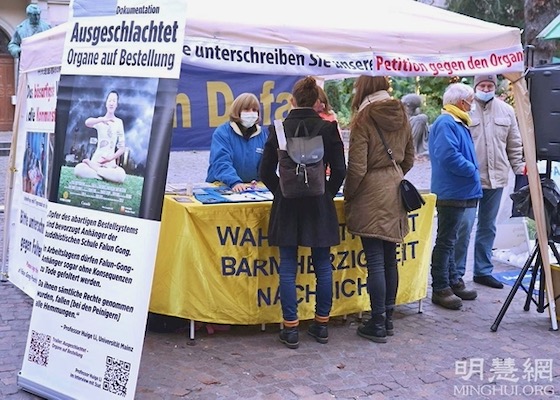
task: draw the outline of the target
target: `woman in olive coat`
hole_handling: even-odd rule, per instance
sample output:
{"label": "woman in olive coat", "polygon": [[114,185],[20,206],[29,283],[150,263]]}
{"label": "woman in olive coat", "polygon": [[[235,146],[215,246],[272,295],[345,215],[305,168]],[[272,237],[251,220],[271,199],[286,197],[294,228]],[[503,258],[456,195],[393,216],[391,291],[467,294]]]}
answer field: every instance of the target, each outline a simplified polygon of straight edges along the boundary
{"label": "woman in olive coat", "polygon": [[280,334],[280,340],[289,348],[298,348],[298,325],[296,285],[298,246],[310,247],[316,279],[316,309],[314,322],[309,326],[308,333],[321,343],[328,342],[327,324],[332,304],[332,265],[330,259],[330,247],[340,243],[339,228],[334,199],[345,177],[346,169],[343,145],[338,130],[337,123],[324,121],[312,108],[318,101],[319,95],[315,78],[306,77],[295,83],[292,93],[292,109],[284,121],[284,132],[287,137],[293,136],[299,123],[303,120],[309,132],[313,132],[318,123],[324,125],[317,134],[322,136],[324,148],[323,162],[330,167],[330,177],[325,183],[325,191],[323,195],[299,198],[285,198],[282,194],[277,173],[278,157],[278,141],[275,128],[271,126],[261,162],[260,175],[263,182],[274,195],[269,221],[268,240],[270,245],[279,246],[280,258],[279,270],[280,278],[280,295],[283,317],[283,328]]}
{"label": "woman in olive coat", "polygon": [[[358,328],[358,334],[373,341],[385,343],[387,334],[393,335],[392,314],[395,303],[398,284],[398,275],[396,263],[396,245],[401,242],[409,231],[407,213],[402,204],[399,191],[399,184],[403,176],[413,167],[414,151],[411,130],[407,115],[401,101],[391,98],[388,93],[389,83],[385,77],[360,76],[355,83],[356,92],[352,104],[354,113],[351,125],[347,175],[344,189],[346,225],[349,232],[360,237],[365,252],[368,273],[367,282],[372,317],[365,325]],[[391,160],[378,132],[379,127],[396,163],[396,167]]]}

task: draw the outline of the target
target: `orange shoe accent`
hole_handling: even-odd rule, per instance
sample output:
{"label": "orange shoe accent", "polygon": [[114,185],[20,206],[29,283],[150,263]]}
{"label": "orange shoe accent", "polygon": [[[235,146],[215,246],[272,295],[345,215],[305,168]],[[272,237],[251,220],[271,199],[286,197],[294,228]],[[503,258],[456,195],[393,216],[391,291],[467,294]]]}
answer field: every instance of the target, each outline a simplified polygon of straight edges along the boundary
{"label": "orange shoe accent", "polygon": [[284,320],[283,322],[283,326],[286,328],[290,328],[299,326],[299,320],[292,321],[288,321]]}
{"label": "orange shoe accent", "polygon": [[320,316],[316,314],[315,315],[314,320],[319,323],[328,323],[329,319],[329,316],[323,317],[325,316]]}

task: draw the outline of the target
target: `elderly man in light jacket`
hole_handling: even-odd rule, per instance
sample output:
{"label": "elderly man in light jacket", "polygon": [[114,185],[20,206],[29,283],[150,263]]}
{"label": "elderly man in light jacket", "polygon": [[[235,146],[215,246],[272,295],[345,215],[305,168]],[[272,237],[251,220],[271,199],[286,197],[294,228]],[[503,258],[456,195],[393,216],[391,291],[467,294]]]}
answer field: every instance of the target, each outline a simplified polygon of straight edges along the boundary
{"label": "elderly man in light jacket", "polygon": [[[513,107],[496,97],[495,92],[497,84],[497,75],[481,75],[474,78],[475,100],[475,106],[470,113],[472,121],[470,128],[479,165],[480,177],[483,190],[483,196],[478,205],[478,218],[474,248],[473,282],[494,288],[503,288],[503,284],[492,275],[493,267],[491,260],[493,244],[496,234],[496,218],[500,206],[503,188],[507,186],[510,168],[517,174],[522,174],[525,167],[521,137]],[[455,250],[455,256],[457,272],[462,276],[464,275],[470,234],[476,217],[476,207],[465,213],[459,232]]]}

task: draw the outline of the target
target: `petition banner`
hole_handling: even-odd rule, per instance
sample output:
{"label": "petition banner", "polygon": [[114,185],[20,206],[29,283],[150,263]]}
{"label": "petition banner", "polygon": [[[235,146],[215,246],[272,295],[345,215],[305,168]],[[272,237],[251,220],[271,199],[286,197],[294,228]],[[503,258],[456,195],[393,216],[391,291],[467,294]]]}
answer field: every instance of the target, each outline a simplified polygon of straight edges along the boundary
{"label": "petition banner", "polygon": [[18,384],[27,390],[47,398],[79,398],[134,399],[154,269],[177,89],[186,16],[186,1],[160,1],[157,6],[145,6],[143,0],[74,0],[65,43],[57,99],[54,138],[52,189],[49,193],[35,299],[26,349]]}
{"label": "petition banner", "polygon": [[183,47],[183,63],[205,68],[248,73],[258,73],[265,71],[270,74],[289,75],[306,75],[365,74],[372,70],[372,52],[346,53],[323,53],[313,52],[306,48],[298,46],[285,46],[279,47],[268,45],[231,43],[217,40],[188,37]]}
{"label": "petition banner", "polygon": [[503,73],[516,71],[520,72],[524,70],[524,53],[521,45],[490,52],[477,52],[445,55],[441,54],[432,56],[420,55],[406,55],[395,53],[374,53],[373,58],[373,70],[375,75],[406,76],[435,76],[439,77],[462,76]]}
{"label": "petition banner", "polygon": [[183,50],[183,63],[204,68],[249,73],[253,73],[265,70],[269,73],[283,75],[307,75],[326,76],[338,74],[345,75],[434,76],[472,75],[477,74],[500,73],[524,70],[524,54],[521,45],[493,51],[445,54],[421,55],[381,52],[335,53],[321,53],[313,52],[306,48],[295,46],[250,45],[198,38],[187,38]]}

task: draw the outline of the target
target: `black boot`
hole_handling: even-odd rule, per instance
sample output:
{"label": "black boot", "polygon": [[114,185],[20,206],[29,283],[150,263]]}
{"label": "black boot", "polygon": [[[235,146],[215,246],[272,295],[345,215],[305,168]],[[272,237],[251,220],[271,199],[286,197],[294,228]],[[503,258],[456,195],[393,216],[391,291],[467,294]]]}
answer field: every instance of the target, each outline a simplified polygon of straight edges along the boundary
{"label": "black boot", "polygon": [[280,341],[287,347],[291,349],[297,349],[299,346],[299,337],[298,326],[281,329],[279,336]]}
{"label": "black boot", "polygon": [[385,316],[382,314],[373,314],[371,320],[367,321],[365,325],[358,327],[357,332],[358,335],[378,343],[387,343],[387,333],[385,325]]}
{"label": "black boot", "polygon": [[394,335],[394,331],[393,320],[392,318],[394,309],[392,308],[386,310],[386,315],[385,322],[386,332],[387,336],[392,336]]}
{"label": "black boot", "polygon": [[308,334],[313,337],[314,337],[316,341],[322,344],[324,344],[328,343],[328,332],[327,323],[322,323],[315,321],[309,325],[308,330]]}

